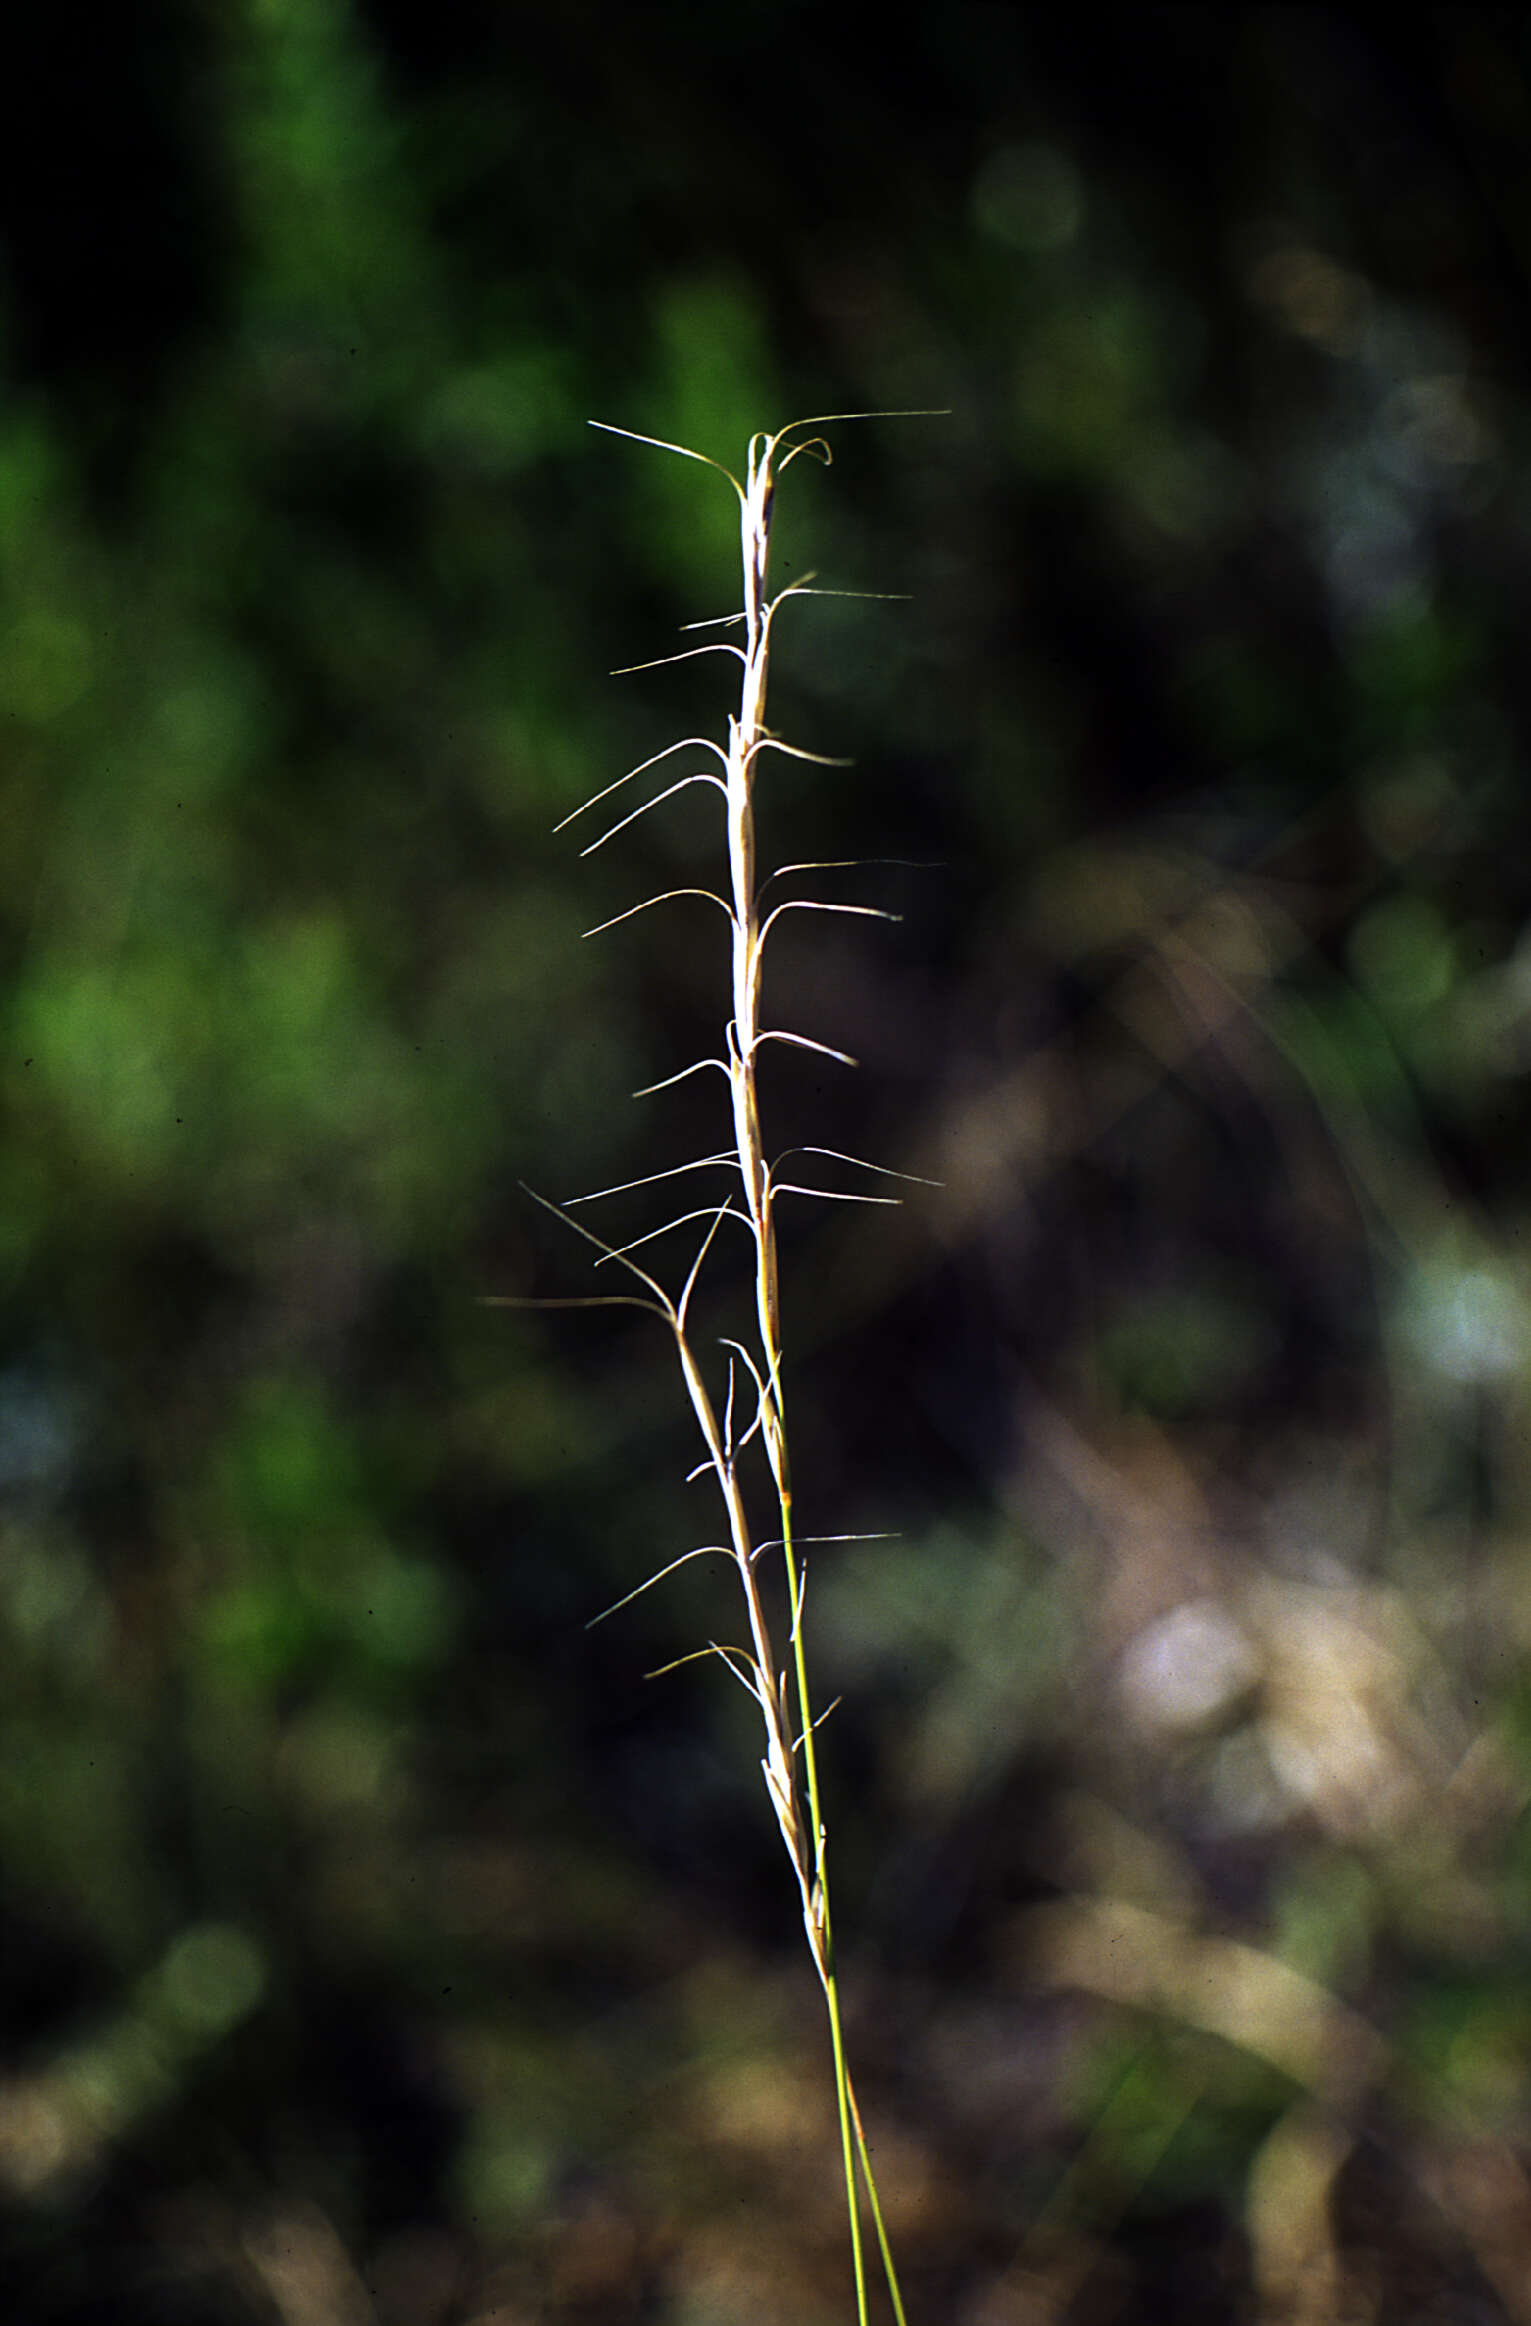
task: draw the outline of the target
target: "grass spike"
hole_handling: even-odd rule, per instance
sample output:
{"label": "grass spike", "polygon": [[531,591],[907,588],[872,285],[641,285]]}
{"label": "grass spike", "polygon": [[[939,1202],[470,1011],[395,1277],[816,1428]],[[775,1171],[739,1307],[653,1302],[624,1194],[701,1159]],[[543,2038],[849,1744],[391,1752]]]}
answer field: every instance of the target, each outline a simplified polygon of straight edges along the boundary
{"label": "grass spike", "polygon": [[[772,879],[895,859],[807,860],[761,875],[757,866],[754,795],[762,763],[769,751],[825,768],[847,763],[778,738],[765,723],[773,624],[782,606],[795,597],[840,596],[885,600],[894,593],[830,589],[808,574],[771,596],[767,586],[772,518],[779,479],[800,455],[831,466],[832,444],[818,430],[848,421],[939,416],[922,409],[817,414],[750,437],[743,480],[722,463],[684,444],[596,420],[589,424],[605,433],[700,464],[726,479],[739,504],[743,608],[685,626],[742,631],[742,641],[717,639],[623,669],[625,675],[722,652],[742,666],[738,708],[727,717],[727,745],[688,736],[638,765],[573,810],[560,829],[675,752],[694,747],[711,753],[722,771],[692,770],[622,817],[581,852],[590,855],[655,806],[701,783],[721,791],[725,801],[727,879],[720,889],[681,887],[650,897],[586,933],[597,934],[677,896],[701,896],[723,908],[731,927],[731,1001],[724,1020],[724,1057],[701,1057],[635,1095],[653,1095],[715,1067],[728,1079],[733,1147],[569,1200],[580,1205],[721,1165],[738,1169],[741,1189],[718,1205],[682,1213],[621,1246],[609,1243],[543,1197],[537,1200],[596,1249],[596,1267],[616,1262],[644,1291],[572,1301],[497,1301],[516,1306],[635,1306],[660,1316],[670,1332],[705,1453],[691,1474],[712,1473],[727,1521],[727,1541],[700,1545],[660,1568],[592,1621],[601,1621],[695,1558],[717,1555],[732,1559],[748,1620],[749,1646],[710,1642],[657,1668],[652,1678],[716,1656],[755,1702],[764,1723],[763,1781],[799,1893],[805,1934],[827,2009],[858,2326],[870,2326],[864,2197],[895,2325],[906,2326],[903,2300],[846,2050],[829,1899],[827,1849],[814,1738],[835,1705],[813,1710],[802,1624],[806,1545],[882,1537],[797,1535],[786,1422],[774,1201],[779,1194],[817,1195],[826,1201],[897,1204],[899,1196],[812,1188],[774,1176],[791,1154],[814,1155],[911,1184],[935,1184],[824,1146],[798,1145],[769,1164],[763,1146],[756,1083],[756,1057],[773,1042],[854,1067],[854,1057],[813,1036],[761,1025],[764,940],[789,909],[895,920],[881,908],[837,900],[786,898],[762,918],[760,897]],[[691,1339],[690,1308],[725,1217],[745,1223],[754,1251],[755,1343],[720,1335],[728,1359],[721,1420]],[[678,1295],[672,1295],[632,1254],[698,1219],[707,1222]],[[754,1539],[742,1489],[740,1458],[758,1437],[778,1506],[779,1534]],[[777,1662],[756,1565],[766,1550],[780,1556],[790,1623],[788,1660]],[[754,1418],[735,1436],[742,1371],[754,1386]]]}

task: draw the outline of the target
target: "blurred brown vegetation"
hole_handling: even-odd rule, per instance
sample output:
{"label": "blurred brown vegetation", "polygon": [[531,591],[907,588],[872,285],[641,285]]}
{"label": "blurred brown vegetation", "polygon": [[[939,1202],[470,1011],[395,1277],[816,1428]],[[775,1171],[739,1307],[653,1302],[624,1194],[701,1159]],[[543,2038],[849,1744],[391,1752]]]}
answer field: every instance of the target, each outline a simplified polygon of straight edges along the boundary
{"label": "blurred brown vegetation", "polygon": [[686,1412],[646,1319],[486,1310],[477,1295],[586,1290],[585,1256],[523,1198],[618,1183],[715,1143],[706,1088],[625,1102],[716,1040],[721,948],[683,903],[582,947],[578,932],[707,864],[707,825],[682,802],[585,863],[550,828],[589,792],[725,706],[706,664],[608,681],[732,599],[734,515],[702,470],[588,434],[594,416],[740,461],[750,430],[818,410],[950,405],[952,418],[842,430],[829,477],[800,464],[779,515],[779,568],[912,601],[814,600],[781,627],[775,715],[852,769],[775,766],[762,822],[781,860],[872,857],[848,892],[902,920],[783,923],[771,1007],[863,1063],[774,1062],[774,1129],[938,1178],[897,1212],[799,1211],[784,1256],[798,1487],[812,1533],[897,1532],[816,1553],[810,1576],[851,2033],[914,2326],[1531,2321],[1531,1497],[1527,1472],[1531,853],[1527,853],[1531,53],[1520,11],[1439,10],[1407,31],[1304,10],[927,10],[899,33],[856,9],[428,10],[407,0],[152,0],[80,44],[61,11],[8,25],[0,164],[0,933],[6,964],[0,1163],[0,2307],[23,2326],[807,2326],[851,2313],[820,2015],[741,1700],[707,1667],[642,1678],[730,1622],[725,1583],[695,1565],[594,1632],[586,1620],[696,1538]]}

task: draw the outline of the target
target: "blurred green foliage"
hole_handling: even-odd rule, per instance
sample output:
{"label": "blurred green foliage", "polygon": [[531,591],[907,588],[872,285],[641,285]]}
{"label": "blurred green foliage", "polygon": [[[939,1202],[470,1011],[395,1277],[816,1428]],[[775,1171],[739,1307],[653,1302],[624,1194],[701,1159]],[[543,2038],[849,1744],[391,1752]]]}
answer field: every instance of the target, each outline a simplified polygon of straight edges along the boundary
{"label": "blurred green foliage", "polygon": [[[710,1089],[625,1099],[718,1042],[716,932],[680,902],[583,947],[578,934],[713,861],[690,795],[582,863],[578,803],[727,704],[709,662],[609,681],[733,602],[737,512],[721,479],[584,429],[594,417],[741,463],[749,433],[803,413],[949,405],[951,418],[848,426],[782,492],[780,574],[914,600],[794,605],[778,640],[782,731],[851,768],[775,767],[765,821],[781,861],[870,858],[845,892],[902,920],[782,924],[772,1010],[865,1061],[854,1081],[783,1057],[767,1094],[782,1131],[938,1178],[900,1212],[793,1220],[786,1289],[802,1497],[814,1547],[807,1604],[819,1645],[853,2039],[915,2317],[1278,2319],[1300,2238],[1342,2315],[1527,2317],[1526,1834],[1527,972],[1523,148],[1531,123],[1524,28],[1498,12],[1444,12],[1417,34],[1295,13],[941,11],[902,30],[792,5],[528,18],[376,0],[155,1],[84,53],[46,12],[12,28],[0,186],[0,935],[6,970],[0,1073],[0,2264],[8,2320],[402,2326],[845,2316],[832,2123],[808,1971],[738,1705],[707,1665],[643,1681],[733,1620],[706,1561],[591,1632],[587,1620],[698,1538],[684,1409],[652,1319],[485,1308],[479,1295],[585,1292],[585,1253],[524,1199],[618,1185],[716,1144]],[[1116,1969],[1087,1940],[1121,1906]]]}

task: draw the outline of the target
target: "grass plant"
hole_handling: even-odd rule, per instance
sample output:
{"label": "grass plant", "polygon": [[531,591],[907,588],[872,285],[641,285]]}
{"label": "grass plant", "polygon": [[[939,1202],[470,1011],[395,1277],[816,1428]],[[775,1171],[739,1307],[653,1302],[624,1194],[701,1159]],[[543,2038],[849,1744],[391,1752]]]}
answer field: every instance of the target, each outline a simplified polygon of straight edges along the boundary
{"label": "grass plant", "polygon": [[[810,574],[770,595],[767,578],[773,514],[780,479],[801,454],[830,465],[829,441],[816,431],[841,420],[919,415],[837,413],[752,437],[743,480],[700,451],[597,422],[611,434],[703,464],[726,478],[739,499],[743,605],[737,613],[689,628],[733,631],[632,670],[714,654],[738,659],[739,707],[728,716],[726,743],[688,735],[625,773],[564,819],[570,824],[669,760],[690,753],[697,761],[608,825],[583,851],[591,854],[652,808],[693,786],[713,789],[724,801],[727,871],[719,886],[668,889],[602,924],[607,929],[656,904],[694,896],[721,910],[729,924],[731,977],[721,1054],[695,1061],[648,1089],[656,1092],[697,1074],[719,1073],[727,1084],[731,1143],[644,1179],[548,1205],[596,1249],[596,1264],[623,1271],[631,1289],[535,1306],[631,1305],[654,1313],[671,1334],[685,1390],[722,1505],[727,1540],[692,1548],[639,1583],[608,1615],[691,1559],[715,1555],[732,1561],[743,1601],[748,1644],[709,1642],[661,1667],[665,1672],[704,1656],[720,1660],[757,1706],[764,1732],[763,1779],[798,1890],[806,1941],[825,1999],[836,2094],[858,2322],[867,2326],[869,2304],[863,2194],[894,2316],[905,2326],[904,2304],[847,2055],[835,1951],[816,1734],[830,1707],[815,1711],[804,1638],[804,1542],[797,1530],[787,1426],[776,1217],[783,1196],[888,1204],[899,1197],[880,1190],[849,1194],[813,1184],[816,1162],[833,1161],[885,1181],[911,1177],[829,1148],[800,1144],[772,1159],[766,1149],[757,1094],[757,1062],[767,1044],[785,1044],[853,1066],[853,1058],[812,1035],[767,1025],[762,1020],[763,971],[771,930],[791,910],[893,918],[874,906],[786,894],[766,910],[762,897],[773,883],[844,868],[844,859],[786,865],[761,876],[755,810],[758,779],[772,752],[824,766],[844,764],[774,735],[766,721],[773,628],[785,602],[808,595],[886,595],[817,590]],[[696,1289],[726,1221],[743,1226],[751,1247],[754,1319],[751,1337],[724,1337],[721,1363],[699,1347],[692,1328]],[[722,1174],[727,1192],[618,1247],[570,1216],[572,1207],[691,1175]],[[677,1292],[635,1256],[639,1248],[689,1227],[696,1244]],[[788,1653],[780,1654],[762,1585],[763,1560],[780,1554]],[[749,1470],[763,1462],[778,1532],[759,1537],[751,1520]]]}

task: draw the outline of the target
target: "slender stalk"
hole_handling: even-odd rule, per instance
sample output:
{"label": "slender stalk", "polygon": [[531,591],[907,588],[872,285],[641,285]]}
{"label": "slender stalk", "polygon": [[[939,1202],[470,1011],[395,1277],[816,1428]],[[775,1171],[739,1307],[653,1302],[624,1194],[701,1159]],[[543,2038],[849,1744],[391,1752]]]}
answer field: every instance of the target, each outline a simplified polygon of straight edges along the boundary
{"label": "slender stalk", "polygon": [[[668,785],[590,844],[596,847],[649,807],[698,782],[718,788],[726,802],[727,894],[691,888],[668,893],[705,896],[726,911],[731,932],[731,1007],[721,1059],[697,1062],[720,1069],[728,1080],[734,1145],[678,1170],[728,1168],[738,1189],[700,1214],[710,1223],[678,1300],[630,1256],[581,1228],[587,1239],[641,1282],[650,1297],[637,1301],[661,1314],[673,1334],[686,1390],[724,1506],[729,1543],[711,1546],[733,1560],[745,1603],[750,1646],[714,1649],[758,1704],[766,1736],[761,1771],[799,1889],[807,1944],[823,1988],[829,2025],[859,2326],[869,2326],[867,2270],[858,2181],[865,2188],[896,2326],[905,2326],[905,2310],[847,2058],[829,1904],[826,1837],[803,1628],[804,1575],[796,1538],[785,1410],[775,1211],[778,1186],[763,1144],[757,1089],[757,1055],[771,1039],[843,1058],[811,1037],[763,1027],[760,1014],[765,945],[781,906],[762,920],[755,827],[754,788],[767,751],[820,759],[773,736],[766,721],[773,620],[787,598],[812,592],[810,576],[770,598],[768,572],[772,517],[780,475],[802,451],[829,463],[829,448],[822,436],[799,434],[835,419],[876,415],[832,415],[751,439],[744,482],[724,470],[739,499],[743,589],[742,644],[728,639],[686,653],[732,653],[742,665],[738,712],[729,715],[727,749],[698,737],[687,742],[717,762]],[[746,1225],[753,1244],[757,1350],[730,1343],[729,1399],[720,1418],[689,1337],[689,1307],[699,1274],[724,1217]],[[761,1549],[751,1532],[740,1474],[740,1456],[758,1435],[771,1473],[778,1509],[791,1644],[791,1673],[779,1662],[756,1570]],[[754,1416],[742,1430],[735,1421],[735,1358],[749,1372],[754,1390]],[[639,436],[636,440],[720,468],[689,448]],[[601,800],[670,754],[665,751],[596,795]],[[789,900],[816,911],[864,911],[868,908],[809,900]]]}

